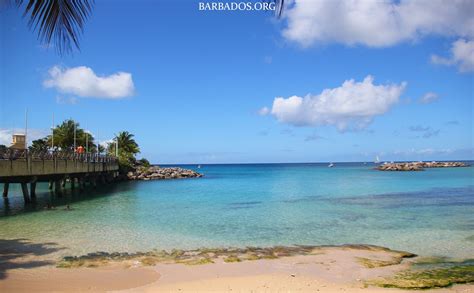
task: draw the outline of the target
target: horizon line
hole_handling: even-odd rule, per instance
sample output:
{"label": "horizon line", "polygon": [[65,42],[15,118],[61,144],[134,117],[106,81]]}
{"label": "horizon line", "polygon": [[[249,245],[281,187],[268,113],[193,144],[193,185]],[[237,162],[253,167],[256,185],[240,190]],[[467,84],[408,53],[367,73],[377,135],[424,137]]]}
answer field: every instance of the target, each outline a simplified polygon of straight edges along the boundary
{"label": "horizon line", "polygon": [[439,162],[450,162],[454,161],[467,162],[474,162],[474,158],[469,159],[460,159],[438,160],[392,160],[382,161],[378,163],[371,161],[335,161],[303,162],[246,162],[238,163],[234,162],[226,163],[160,163],[149,163],[153,166],[166,165],[266,165],[287,164],[328,164],[332,163],[336,164],[355,163],[379,164],[383,164],[385,162],[403,163],[404,162],[434,162],[432,161]]}

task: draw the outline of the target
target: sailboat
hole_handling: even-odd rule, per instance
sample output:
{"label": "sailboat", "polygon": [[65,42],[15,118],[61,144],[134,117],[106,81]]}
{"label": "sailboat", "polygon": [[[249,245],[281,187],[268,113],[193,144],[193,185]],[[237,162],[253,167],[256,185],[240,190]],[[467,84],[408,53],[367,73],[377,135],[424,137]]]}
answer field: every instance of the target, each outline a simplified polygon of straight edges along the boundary
{"label": "sailboat", "polygon": [[197,168],[200,169],[201,167],[201,165],[198,165]]}
{"label": "sailboat", "polygon": [[379,156],[377,154],[375,161],[374,162],[375,164],[379,164],[380,162]]}

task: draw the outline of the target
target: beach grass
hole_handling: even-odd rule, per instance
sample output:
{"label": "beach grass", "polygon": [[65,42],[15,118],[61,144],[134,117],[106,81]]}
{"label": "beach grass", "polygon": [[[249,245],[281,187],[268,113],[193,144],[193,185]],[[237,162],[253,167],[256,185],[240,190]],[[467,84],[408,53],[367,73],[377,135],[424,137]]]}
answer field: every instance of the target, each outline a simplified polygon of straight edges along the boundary
{"label": "beach grass", "polygon": [[388,288],[411,289],[430,289],[447,287],[457,284],[474,283],[474,266],[470,266],[458,266],[454,267],[419,271],[407,271],[399,273],[390,278],[370,282],[367,284]]}
{"label": "beach grass", "polygon": [[179,260],[175,262],[187,265],[202,265],[214,263],[214,262],[212,259],[208,258],[197,258],[197,259]]}
{"label": "beach grass", "polygon": [[[170,251],[160,250],[154,250],[147,252],[125,253],[114,252],[114,253],[101,252],[91,253],[81,256],[68,256],[63,258],[56,266],[62,268],[93,267],[103,266],[113,262],[132,261],[137,261],[145,266],[152,266],[161,263],[177,263],[191,265],[197,265],[213,263],[215,260],[220,259],[227,263],[265,259],[269,260],[299,255],[314,255],[323,253],[326,247],[318,246],[277,246],[273,247],[257,247],[235,248],[204,248],[192,250],[188,250],[174,249]],[[358,249],[372,251],[384,251],[394,255],[392,260],[386,262],[377,260],[365,259],[361,258],[359,262],[368,267],[375,267],[401,263],[403,258],[415,256],[414,254],[398,251],[394,251],[387,248],[367,245],[360,245],[354,246],[344,245],[338,247],[342,249]]]}
{"label": "beach grass", "polygon": [[224,262],[228,263],[237,262],[241,262],[242,260],[238,257],[235,255],[229,255],[231,256],[226,256],[228,257],[224,258]]}
{"label": "beach grass", "polygon": [[411,264],[410,268],[387,278],[369,281],[367,284],[388,288],[411,289],[429,289],[449,287],[456,284],[474,283],[474,259],[461,260],[457,260],[444,257],[424,257]]}
{"label": "beach grass", "polygon": [[357,262],[367,268],[375,268],[400,264],[402,262],[403,258],[404,257],[400,257],[396,256],[398,257],[392,257],[392,258],[388,260],[368,259],[370,258],[358,257],[356,258]]}

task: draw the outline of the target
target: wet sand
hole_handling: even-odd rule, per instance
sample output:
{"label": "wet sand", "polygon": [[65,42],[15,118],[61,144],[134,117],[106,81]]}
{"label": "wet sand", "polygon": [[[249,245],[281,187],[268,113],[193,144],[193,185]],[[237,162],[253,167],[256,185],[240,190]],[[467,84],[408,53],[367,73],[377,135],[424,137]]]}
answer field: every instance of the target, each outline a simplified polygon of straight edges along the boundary
{"label": "wet sand", "polygon": [[[99,292],[209,292],[368,292],[415,292],[404,290],[379,288],[365,285],[365,281],[389,276],[408,267],[411,259],[403,259],[402,263],[372,268],[368,268],[360,262],[360,258],[383,261],[393,260],[393,252],[341,247],[320,248],[316,254],[284,257],[276,259],[265,259],[227,263],[220,259],[211,264],[193,265],[161,263],[148,267],[135,260],[117,262],[94,268],[57,268],[51,264],[29,267],[21,266],[26,261],[30,262],[36,257],[17,258],[6,268],[2,259],[2,275],[0,281],[0,292],[78,292],[82,291]],[[457,285],[452,287],[427,291],[432,292],[474,292],[474,285]]]}

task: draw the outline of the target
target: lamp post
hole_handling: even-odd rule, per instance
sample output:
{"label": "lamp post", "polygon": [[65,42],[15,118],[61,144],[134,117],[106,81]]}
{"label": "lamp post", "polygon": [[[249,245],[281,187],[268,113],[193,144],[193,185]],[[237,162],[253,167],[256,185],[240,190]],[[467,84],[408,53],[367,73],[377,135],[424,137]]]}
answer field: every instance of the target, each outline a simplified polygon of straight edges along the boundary
{"label": "lamp post", "polygon": [[118,137],[116,137],[115,153],[115,155],[118,159],[118,149],[119,145],[118,141]]}
{"label": "lamp post", "polygon": [[28,149],[27,135],[28,127],[28,110],[26,107],[25,114],[25,149]]}
{"label": "lamp post", "polygon": [[51,138],[51,148],[54,152],[54,112],[52,115],[52,123],[51,132],[52,130],[51,136],[52,140]]}
{"label": "lamp post", "polygon": [[74,151],[73,151],[75,154],[76,150],[76,123],[73,119],[74,123],[74,144],[73,142]]}
{"label": "lamp post", "polygon": [[97,134],[97,154],[100,155],[100,146],[99,135],[100,133],[98,129]]}
{"label": "lamp post", "polygon": [[88,144],[88,140],[89,134],[87,130],[85,131],[84,131],[86,138],[86,153],[90,152],[89,151]]}

